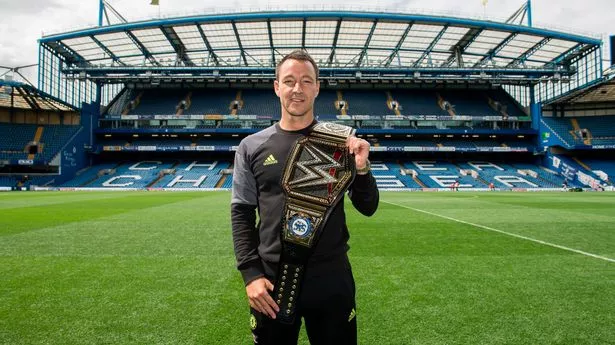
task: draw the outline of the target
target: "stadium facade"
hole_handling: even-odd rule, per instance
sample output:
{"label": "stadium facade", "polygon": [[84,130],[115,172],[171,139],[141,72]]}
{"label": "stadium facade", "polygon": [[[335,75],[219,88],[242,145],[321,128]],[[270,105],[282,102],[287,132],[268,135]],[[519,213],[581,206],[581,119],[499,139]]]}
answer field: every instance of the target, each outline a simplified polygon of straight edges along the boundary
{"label": "stadium facade", "polygon": [[53,188],[150,189],[210,189],[231,187],[233,151],[241,138],[276,122],[280,117],[279,102],[272,90],[276,63],[291,50],[306,49],[320,66],[321,91],[314,109],[320,121],[333,121],[356,127],[358,134],[372,142],[373,169],[381,188],[400,190],[443,190],[456,180],[465,190],[488,189],[490,182],[500,189],[539,190],[567,185],[589,189],[611,188],[615,167],[612,159],[615,148],[615,97],[611,75],[603,73],[602,43],[599,39],[524,25],[452,17],[359,11],[279,11],[269,12],[215,14],[121,23],[46,36],[39,40],[38,88],[10,81],[0,81],[0,185],[7,189],[34,185]]}

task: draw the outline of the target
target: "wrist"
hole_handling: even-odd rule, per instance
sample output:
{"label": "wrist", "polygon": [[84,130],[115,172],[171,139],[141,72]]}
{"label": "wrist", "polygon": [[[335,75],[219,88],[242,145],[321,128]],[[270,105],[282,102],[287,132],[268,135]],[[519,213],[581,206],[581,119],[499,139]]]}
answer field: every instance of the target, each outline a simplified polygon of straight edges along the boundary
{"label": "wrist", "polygon": [[371,165],[369,159],[367,159],[364,167],[357,167],[356,172],[359,175],[364,175],[368,174],[371,169]]}

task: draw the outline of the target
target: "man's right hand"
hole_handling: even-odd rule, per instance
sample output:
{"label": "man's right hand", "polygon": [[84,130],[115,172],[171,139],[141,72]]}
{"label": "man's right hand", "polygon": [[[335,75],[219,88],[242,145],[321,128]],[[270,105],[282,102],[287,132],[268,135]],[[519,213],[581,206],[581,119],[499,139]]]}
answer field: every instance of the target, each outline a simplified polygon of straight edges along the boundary
{"label": "man's right hand", "polygon": [[267,315],[272,319],[276,319],[276,314],[279,310],[279,306],[275,302],[269,293],[269,291],[273,291],[274,287],[272,283],[268,279],[261,277],[250,282],[246,287],[246,291],[249,301],[250,306],[261,313]]}

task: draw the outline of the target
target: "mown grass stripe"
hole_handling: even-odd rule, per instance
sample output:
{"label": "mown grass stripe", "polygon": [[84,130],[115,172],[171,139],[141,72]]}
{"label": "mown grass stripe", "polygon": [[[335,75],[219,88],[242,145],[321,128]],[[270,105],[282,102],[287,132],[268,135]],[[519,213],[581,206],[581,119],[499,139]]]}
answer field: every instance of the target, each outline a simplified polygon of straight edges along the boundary
{"label": "mown grass stripe", "polygon": [[513,237],[537,243],[548,246],[583,255],[615,263],[615,259],[613,259],[599,255],[568,247],[544,241],[521,235],[508,232],[490,227],[474,223],[469,222],[439,214],[428,211],[415,208],[387,201],[381,200],[383,202],[400,207],[442,218],[456,222],[480,228]]}
{"label": "mown grass stripe", "polygon": [[2,210],[0,218],[0,237],[59,225],[108,217],[113,215],[125,213],[197,198],[204,197],[206,194],[170,193],[160,194],[152,194],[145,198],[140,198],[139,194],[129,195],[118,194],[117,198],[108,199],[104,198],[94,200],[59,203],[42,206],[34,206],[6,209]]}

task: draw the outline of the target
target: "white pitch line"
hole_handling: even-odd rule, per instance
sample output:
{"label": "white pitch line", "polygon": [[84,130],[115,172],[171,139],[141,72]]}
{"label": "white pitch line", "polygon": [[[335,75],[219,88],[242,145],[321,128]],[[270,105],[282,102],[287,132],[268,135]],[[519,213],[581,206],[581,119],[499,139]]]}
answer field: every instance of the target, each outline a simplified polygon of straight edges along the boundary
{"label": "white pitch line", "polygon": [[555,244],[525,236],[507,232],[486,226],[465,221],[419,209],[395,203],[387,201],[381,200],[382,201],[389,204],[419,212],[446,219],[460,223],[468,225],[499,233],[513,237],[526,240],[548,246],[568,251],[606,261],[615,263],[615,259],[610,258],[564,246]]}

